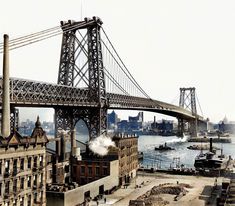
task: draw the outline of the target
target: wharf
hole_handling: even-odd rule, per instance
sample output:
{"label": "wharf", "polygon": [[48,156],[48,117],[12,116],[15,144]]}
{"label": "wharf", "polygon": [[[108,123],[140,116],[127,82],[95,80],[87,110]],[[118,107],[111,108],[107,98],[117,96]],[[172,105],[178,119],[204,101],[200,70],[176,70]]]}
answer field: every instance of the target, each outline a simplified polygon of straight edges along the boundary
{"label": "wharf", "polygon": [[[221,138],[215,137],[217,138],[212,138],[212,142],[215,143],[231,143],[231,138],[229,137],[219,137]],[[188,139],[188,142],[201,142],[199,143],[204,142],[210,142],[210,138],[204,137],[192,137]]]}
{"label": "wharf", "polygon": [[141,167],[137,170],[140,171],[148,173],[153,173],[157,172],[170,174],[179,175],[194,175],[198,174],[198,172],[191,168],[186,168],[182,169],[178,168],[164,169],[162,169],[148,168]]}

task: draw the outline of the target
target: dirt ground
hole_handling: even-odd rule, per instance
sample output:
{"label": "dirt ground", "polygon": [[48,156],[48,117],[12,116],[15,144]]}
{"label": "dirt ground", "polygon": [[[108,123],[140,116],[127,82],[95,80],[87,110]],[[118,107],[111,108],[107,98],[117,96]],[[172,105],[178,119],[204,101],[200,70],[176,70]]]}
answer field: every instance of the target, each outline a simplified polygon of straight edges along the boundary
{"label": "dirt ground", "polygon": [[[122,188],[116,191],[110,195],[106,195],[106,203],[102,200],[98,201],[100,206],[110,205],[119,206],[128,206],[130,200],[134,200],[144,194],[155,186],[157,186],[160,184],[172,183],[174,185],[182,183],[190,185],[193,188],[186,188],[187,192],[186,195],[181,198],[177,201],[174,200],[175,195],[165,194],[159,194],[158,196],[169,203],[166,205],[193,206],[216,205],[216,198],[219,194],[221,185],[223,178],[221,177],[216,180],[218,186],[216,188],[214,187],[215,183],[215,177],[190,176],[182,175],[173,175],[161,173],[138,173],[136,180],[132,182],[132,184],[126,188]],[[98,205],[95,203],[90,203],[91,206]],[[158,204],[153,205],[157,206]]]}

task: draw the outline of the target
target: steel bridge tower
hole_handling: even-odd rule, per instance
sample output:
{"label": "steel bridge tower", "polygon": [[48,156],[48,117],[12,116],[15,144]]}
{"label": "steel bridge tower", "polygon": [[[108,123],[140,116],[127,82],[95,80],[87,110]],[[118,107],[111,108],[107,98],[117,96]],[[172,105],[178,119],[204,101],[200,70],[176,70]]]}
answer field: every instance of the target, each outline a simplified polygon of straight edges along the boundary
{"label": "steel bridge tower", "polygon": [[[55,116],[56,132],[63,130],[73,130],[77,122],[81,119],[85,122],[88,128],[90,139],[94,138],[107,132],[107,102],[102,54],[100,30],[102,22],[98,17],[94,17],[91,19],[85,18],[84,21],[77,22],[71,21],[65,22],[61,22],[61,27],[63,31],[58,79],[58,84],[73,87],[81,88],[82,83],[84,88],[88,91],[84,96],[92,106],[88,108],[87,107],[73,107],[63,108],[59,106],[55,108]],[[64,95],[74,95],[72,94],[66,94],[66,90]],[[79,59],[84,59],[78,63]]]}
{"label": "steel bridge tower", "polygon": [[[192,87],[188,88],[180,88],[180,95],[179,106],[185,109],[186,109],[190,110],[195,117],[197,117],[196,98],[195,93],[195,87]],[[196,120],[192,120],[189,122],[189,131],[191,135],[192,136],[196,137],[197,135],[197,118],[194,119]],[[181,118],[178,118],[178,135],[182,137],[185,130],[186,122],[187,121]]]}

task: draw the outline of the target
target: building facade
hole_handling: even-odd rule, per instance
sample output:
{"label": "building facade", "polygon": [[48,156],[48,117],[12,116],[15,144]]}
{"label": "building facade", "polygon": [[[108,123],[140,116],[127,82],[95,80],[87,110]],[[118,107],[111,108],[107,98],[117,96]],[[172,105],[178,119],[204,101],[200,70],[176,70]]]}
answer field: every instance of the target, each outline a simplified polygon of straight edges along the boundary
{"label": "building facade", "polygon": [[12,132],[10,136],[6,138],[0,137],[0,205],[9,206],[28,206],[35,205],[46,206],[46,168],[45,170],[46,162],[46,150],[47,138],[42,128],[38,118],[31,136],[22,136],[16,131]]}
{"label": "building facade", "polygon": [[130,183],[131,179],[136,177],[136,173],[138,168],[138,136],[134,135],[124,135],[120,134],[114,136],[113,139],[118,149],[119,170],[119,185],[124,185]]}

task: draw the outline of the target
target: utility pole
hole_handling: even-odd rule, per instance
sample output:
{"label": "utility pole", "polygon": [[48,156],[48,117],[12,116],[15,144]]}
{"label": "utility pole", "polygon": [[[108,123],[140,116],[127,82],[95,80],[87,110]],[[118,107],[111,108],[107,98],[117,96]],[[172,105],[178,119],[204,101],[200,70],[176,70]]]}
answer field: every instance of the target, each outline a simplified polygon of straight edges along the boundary
{"label": "utility pole", "polygon": [[2,102],[2,119],[1,130],[3,138],[5,138],[9,136],[10,134],[10,105],[9,94],[10,96],[9,89],[9,36],[6,34],[4,34],[4,41],[3,60],[3,83]]}

